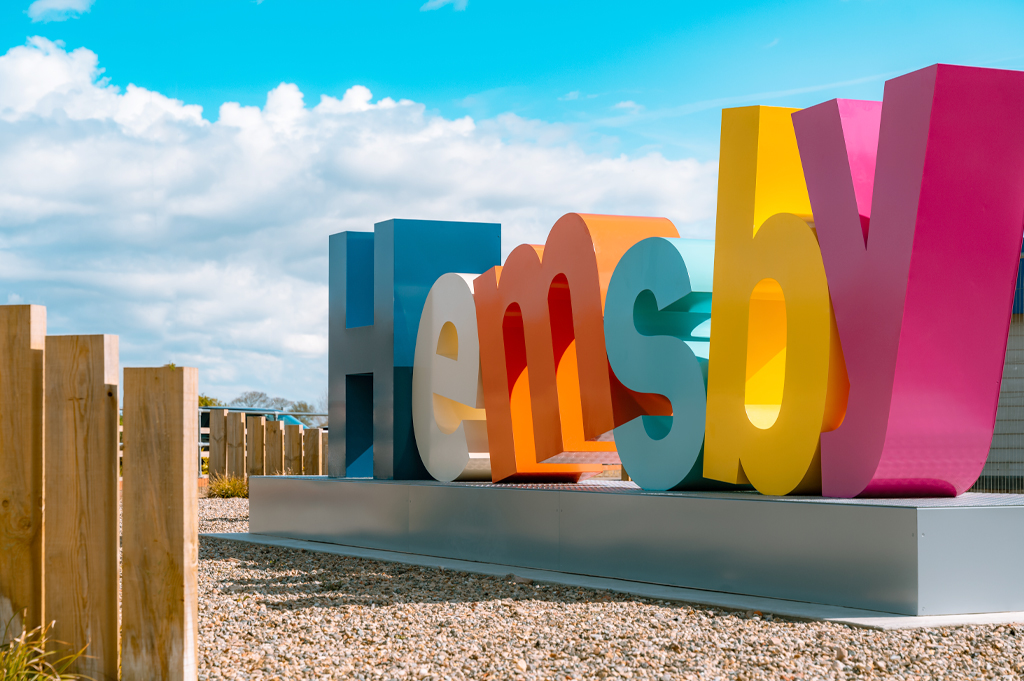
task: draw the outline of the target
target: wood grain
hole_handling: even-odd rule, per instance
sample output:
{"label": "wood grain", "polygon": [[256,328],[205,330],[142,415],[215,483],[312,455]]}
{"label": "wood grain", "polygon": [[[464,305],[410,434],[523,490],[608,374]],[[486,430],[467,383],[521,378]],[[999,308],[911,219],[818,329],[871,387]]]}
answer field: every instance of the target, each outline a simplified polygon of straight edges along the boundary
{"label": "wood grain", "polygon": [[329,433],[325,430],[322,434],[321,464],[321,474],[328,475],[327,464],[329,448],[329,440],[328,442]]}
{"label": "wood grain", "polygon": [[87,648],[70,671],[100,681],[118,679],[118,386],[119,382],[118,337],[109,335],[77,336],[48,336],[45,341],[45,455],[44,497],[51,500],[45,511],[46,541],[44,549],[45,609],[47,621],[56,621],[54,650],[63,655]]}
{"label": "wood grain", "polygon": [[173,681],[197,679],[198,598],[197,593],[197,497],[198,459],[195,435],[198,430],[197,370],[190,367],[126,368],[124,369],[124,438],[129,453],[124,462],[123,485],[123,549],[122,672],[124,681],[152,680]]}
{"label": "wood grain", "polygon": [[246,459],[245,414],[241,412],[228,412],[226,416],[226,447],[227,475],[242,478],[247,477]]}
{"label": "wood grain", "polygon": [[209,413],[209,440],[208,475],[211,479],[215,477],[224,477],[227,473],[227,409],[211,409]]}
{"label": "wood grain", "polygon": [[303,451],[303,426],[298,424],[285,424],[284,449],[284,471],[285,475],[303,475],[302,465]]}
{"label": "wood grain", "polygon": [[265,427],[266,421],[264,416],[246,416],[246,439],[247,471],[249,476],[265,474]]}
{"label": "wood grain", "polygon": [[283,422],[274,420],[276,421],[266,421],[265,436],[265,475],[281,475],[284,471],[284,435]]}
{"label": "wood grain", "polygon": [[19,634],[22,627],[33,628],[44,621],[44,589],[42,552],[44,543],[43,508],[44,449],[43,445],[44,353],[47,310],[41,306],[0,306],[0,619],[0,638],[8,639]]}
{"label": "wood grain", "polygon": [[319,427],[306,430],[303,436],[303,456],[302,469],[304,475],[321,475],[322,445],[322,431]]}

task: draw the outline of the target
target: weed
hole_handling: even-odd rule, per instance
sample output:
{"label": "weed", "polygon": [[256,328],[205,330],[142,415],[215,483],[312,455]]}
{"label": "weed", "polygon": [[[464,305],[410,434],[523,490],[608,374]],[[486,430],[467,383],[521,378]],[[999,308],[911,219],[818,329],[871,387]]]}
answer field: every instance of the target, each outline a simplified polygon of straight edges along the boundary
{"label": "weed", "polygon": [[[56,641],[52,638],[52,624],[26,631],[0,647],[0,681],[48,681],[82,679],[87,678],[67,672],[75,662],[84,655],[85,648],[75,653],[61,655],[51,649]],[[5,626],[5,634],[0,640],[6,639],[7,631],[13,621]]]}
{"label": "weed", "polygon": [[248,498],[249,494],[248,483],[247,479],[234,476],[215,476],[210,478],[208,482],[207,493],[207,497],[224,498]]}

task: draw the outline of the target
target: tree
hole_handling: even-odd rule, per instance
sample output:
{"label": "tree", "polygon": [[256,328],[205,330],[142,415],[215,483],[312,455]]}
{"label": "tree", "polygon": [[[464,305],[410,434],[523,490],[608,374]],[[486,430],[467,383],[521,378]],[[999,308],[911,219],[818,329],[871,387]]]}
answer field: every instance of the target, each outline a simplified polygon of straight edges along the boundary
{"label": "tree", "polygon": [[269,407],[276,410],[291,410],[293,407],[293,403],[288,399],[280,397],[273,397],[268,400]]}
{"label": "tree", "polygon": [[308,427],[322,427],[326,421],[325,417],[302,415],[297,414],[304,412],[316,413],[320,411],[315,406],[304,401],[299,400],[293,403],[289,411],[296,414],[295,418],[301,421]]}
{"label": "tree", "polygon": [[287,411],[292,409],[293,403],[285,398],[279,397],[270,397],[265,392],[259,391],[247,391],[231,401],[230,406],[272,410]]}
{"label": "tree", "polygon": [[198,405],[201,407],[215,407],[226,406],[220,399],[203,394],[199,394],[198,399]]}
{"label": "tree", "polygon": [[270,400],[269,396],[265,392],[259,391],[248,391],[235,398],[230,402],[230,406],[246,407],[251,408],[270,408],[269,404]]}
{"label": "tree", "polygon": [[[236,397],[230,402],[230,406],[257,409],[275,410],[292,414],[308,427],[323,427],[327,425],[327,418],[319,416],[298,415],[306,413],[326,413],[327,398],[326,390],[317,404],[312,404],[302,400],[293,402],[281,397],[271,397],[261,391],[248,391]],[[221,405],[218,401],[217,406]]]}

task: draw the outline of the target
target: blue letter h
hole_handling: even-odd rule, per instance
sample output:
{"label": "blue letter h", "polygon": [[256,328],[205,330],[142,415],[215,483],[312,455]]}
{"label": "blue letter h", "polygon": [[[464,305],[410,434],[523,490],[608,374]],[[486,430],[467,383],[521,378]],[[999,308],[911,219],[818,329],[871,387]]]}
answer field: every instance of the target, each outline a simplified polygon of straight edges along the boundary
{"label": "blue letter h", "polygon": [[327,474],[332,477],[369,477],[402,480],[430,479],[419,458],[412,426],[411,391],[414,352],[420,317],[428,292],[438,277],[448,272],[481,273],[500,263],[500,224],[395,219],[376,224],[373,232],[342,232],[330,236],[329,319],[329,421],[330,431]]}

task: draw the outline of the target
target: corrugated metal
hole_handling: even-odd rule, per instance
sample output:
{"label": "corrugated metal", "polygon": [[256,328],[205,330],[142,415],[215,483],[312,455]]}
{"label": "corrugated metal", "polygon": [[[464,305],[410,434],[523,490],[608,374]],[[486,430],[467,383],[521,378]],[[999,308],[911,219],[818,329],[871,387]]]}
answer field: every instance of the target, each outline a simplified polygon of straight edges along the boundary
{"label": "corrugated metal", "polygon": [[1024,268],[1019,273],[1008,340],[994,434],[988,459],[981,476],[971,491],[980,492],[1024,492],[1024,312],[1024,287],[1021,280]]}

